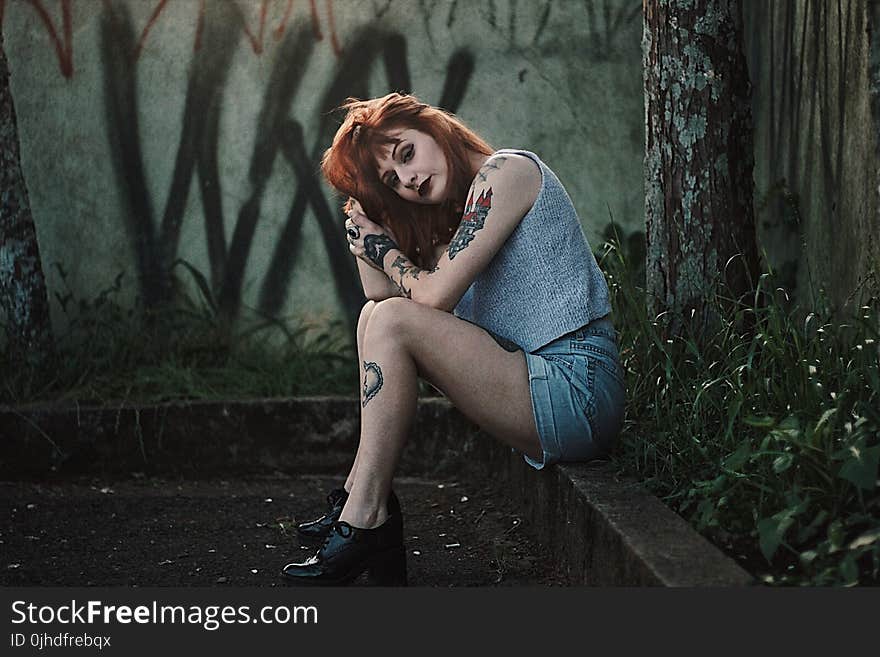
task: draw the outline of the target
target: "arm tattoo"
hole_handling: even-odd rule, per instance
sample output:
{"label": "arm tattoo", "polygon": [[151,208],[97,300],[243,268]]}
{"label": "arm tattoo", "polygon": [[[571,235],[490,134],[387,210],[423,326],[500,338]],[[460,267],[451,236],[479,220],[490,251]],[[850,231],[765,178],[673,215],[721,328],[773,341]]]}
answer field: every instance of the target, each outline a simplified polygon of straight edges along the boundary
{"label": "arm tattoo", "polygon": [[406,266],[409,261],[405,257],[401,255],[396,258],[392,264],[392,268],[397,270],[400,274],[401,278],[411,267]]}
{"label": "arm tattoo", "polygon": [[418,268],[403,255],[396,257],[391,268],[399,273],[399,277],[396,281],[393,276],[388,276],[397,287],[401,295],[407,298],[411,298],[411,291],[406,285],[405,277],[408,276],[417,281],[422,273],[429,275],[437,271],[437,266],[430,270],[426,270]]}
{"label": "arm tattoo", "polygon": [[366,406],[368,402],[378,394],[384,382],[382,372],[378,364],[374,362],[363,361],[364,373],[362,408]]}
{"label": "arm tattoo", "polygon": [[412,294],[411,289],[406,287],[402,276],[399,281],[395,280],[394,278],[390,278],[391,282],[395,285],[398,291],[399,295],[405,298],[410,299],[412,298]]}
{"label": "arm tattoo", "polygon": [[365,256],[381,270],[384,269],[383,264],[384,258],[388,251],[399,248],[397,244],[389,237],[383,234],[379,235],[371,234],[367,234],[364,239]]}
{"label": "arm tattoo", "polygon": [[473,198],[473,187],[469,198],[459,227],[448,248],[448,256],[450,260],[467,247],[474,238],[476,232],[484,227],[486,217],[491,207],[492,191],[491,187],[486,190],[483,190],[475,204]]}
{"label": "arm tattoo", "polygon": [[479,177],[480,182],[485,182],[490,171],[500,169],[504,162],[506,162],[507,158],[502,156],[496,156],[487,161],[480,169],[477,174]]}

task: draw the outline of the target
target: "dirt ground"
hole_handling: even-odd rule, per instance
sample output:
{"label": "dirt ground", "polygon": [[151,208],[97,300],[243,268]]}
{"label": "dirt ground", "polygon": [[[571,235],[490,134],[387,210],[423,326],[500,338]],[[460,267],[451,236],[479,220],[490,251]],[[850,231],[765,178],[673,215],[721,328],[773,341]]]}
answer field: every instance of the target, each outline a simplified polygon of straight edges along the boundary
{"label": "dirt ground", "polygon": [[[0,482],[0,586],[286,586],[278,574],[285,563],[309,556],[315,549],[300,545],[292,524],[323,513],[326,492],[342,483],[342,479],[324,476],[291,477],[280,473],[270,476],[205,480],[169,480],[136,475],[123,481],[88,478],[35,482]],[[441,587],[494,586],[564,586],[568,583],[541,554],[525,523],[507,499],[503,486],[490,481],[433,481],[399,477],[394,485],[404,512],[409,586]]]}

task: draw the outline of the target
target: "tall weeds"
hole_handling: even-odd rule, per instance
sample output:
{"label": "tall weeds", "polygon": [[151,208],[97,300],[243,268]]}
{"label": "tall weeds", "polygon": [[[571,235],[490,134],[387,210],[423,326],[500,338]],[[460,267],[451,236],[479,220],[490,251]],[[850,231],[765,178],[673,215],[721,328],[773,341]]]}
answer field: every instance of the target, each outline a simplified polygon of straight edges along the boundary
{"label": "tall weeds", "polygon": [[[253,316],[244,319],[239,330],[223,319],[203,276],[185,262],[178,271],[196,281],[196,295],[189,294],[179,279],[175,304],[156,312],[122,305],[119,300],[123,275],[117,277],[114,284],[91,299],[76,299],[69,290],[56,296],[67,321],[66,331],[57,339],[57,357],[50,368],[11,368],[11,355],[0,350],[0,368],[5,374],[0,385],[0,403],[17,404],[44,401],[75,400],[79,402],[114,403],[127,401],[152,402],[174,399],[204,399],[269,397],[317,394],[357,394],[357,363],[351,338],[343,324],[335,322],[319,326]],[[62,281],[66,283],[66,273],[59,269]]]}
{"label": "tall weeds", "polygon": [[623,471],[635,475],[699,530],[769,584],[855,585],[877,584],[880,571],[880,498],[877,481],[880,458],[880,313],[876,299],[861,308],[856,316],[840,318],[820,299],[819,308],[801,309],[775,283],[772,271],[761,276],[754,296],[747,300],[726,299],[723,290],[707,301],[719,320],[719,330],[710,335],[695,335],[687,318],[681,334],[664,339],[657,320],[646,316],[645,292],[618,241],[610,240],[598,258],[609,282],[628,391],[627,418],[615,459]]}

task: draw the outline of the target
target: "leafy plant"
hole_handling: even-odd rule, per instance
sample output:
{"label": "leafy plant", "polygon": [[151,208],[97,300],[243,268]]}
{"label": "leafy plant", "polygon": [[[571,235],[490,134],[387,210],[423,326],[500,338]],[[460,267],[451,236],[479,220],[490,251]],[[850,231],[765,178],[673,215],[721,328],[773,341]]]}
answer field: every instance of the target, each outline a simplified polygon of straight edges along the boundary
{"label": "leafy plant", "polygon": [[616,459],[622,471],[635,475],[699,530],[769,584],[854,585],[880,582],[880,498],[877,479],[880,460],[880,334],[880,304],[874,298],[854,316],[836,315],[818,293],[816,307],[806,312],[791,301],[772,271],[762,275],[753,298],[732,300],[721,291],[710,301],[722,323],[713,335],[696,335],[687,321],[682,334],[663,339],[658,322],[646,316],[645,291],[633,282],[633,270],[619,241],[611,238],[598,256],[609,282],[628,389],[627,417]]}

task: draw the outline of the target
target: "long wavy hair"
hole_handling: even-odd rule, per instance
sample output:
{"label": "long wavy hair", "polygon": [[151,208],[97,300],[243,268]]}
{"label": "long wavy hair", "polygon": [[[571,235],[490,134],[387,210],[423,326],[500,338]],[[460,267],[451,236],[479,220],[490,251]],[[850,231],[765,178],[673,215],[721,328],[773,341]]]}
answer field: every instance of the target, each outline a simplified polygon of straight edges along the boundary
{"label": "long wavy hair", "polygon": [[[360,202],[367,217],[393,232],[402,251],[419,267],[427,267],[436,245],[448,242],[459,225],[467,191],[472,181],[469,154],[475,152],[490,155],[493,151],[490,145],[450,113],[419,101],[415,96],[392,93],[383,97],[367,100],[349,98],[340,108],[346,115],[322,161],[322,172],[329,184],[348,199],[343,207],[347,211],[353,198]],[[388,132],[398,129],[414,129],[428,134],[436,141],[446,158],[449,172],[446,200],[438,205],[424,205],[405,201],[379,179],[377,153],[397,140],[388,136]]]}

